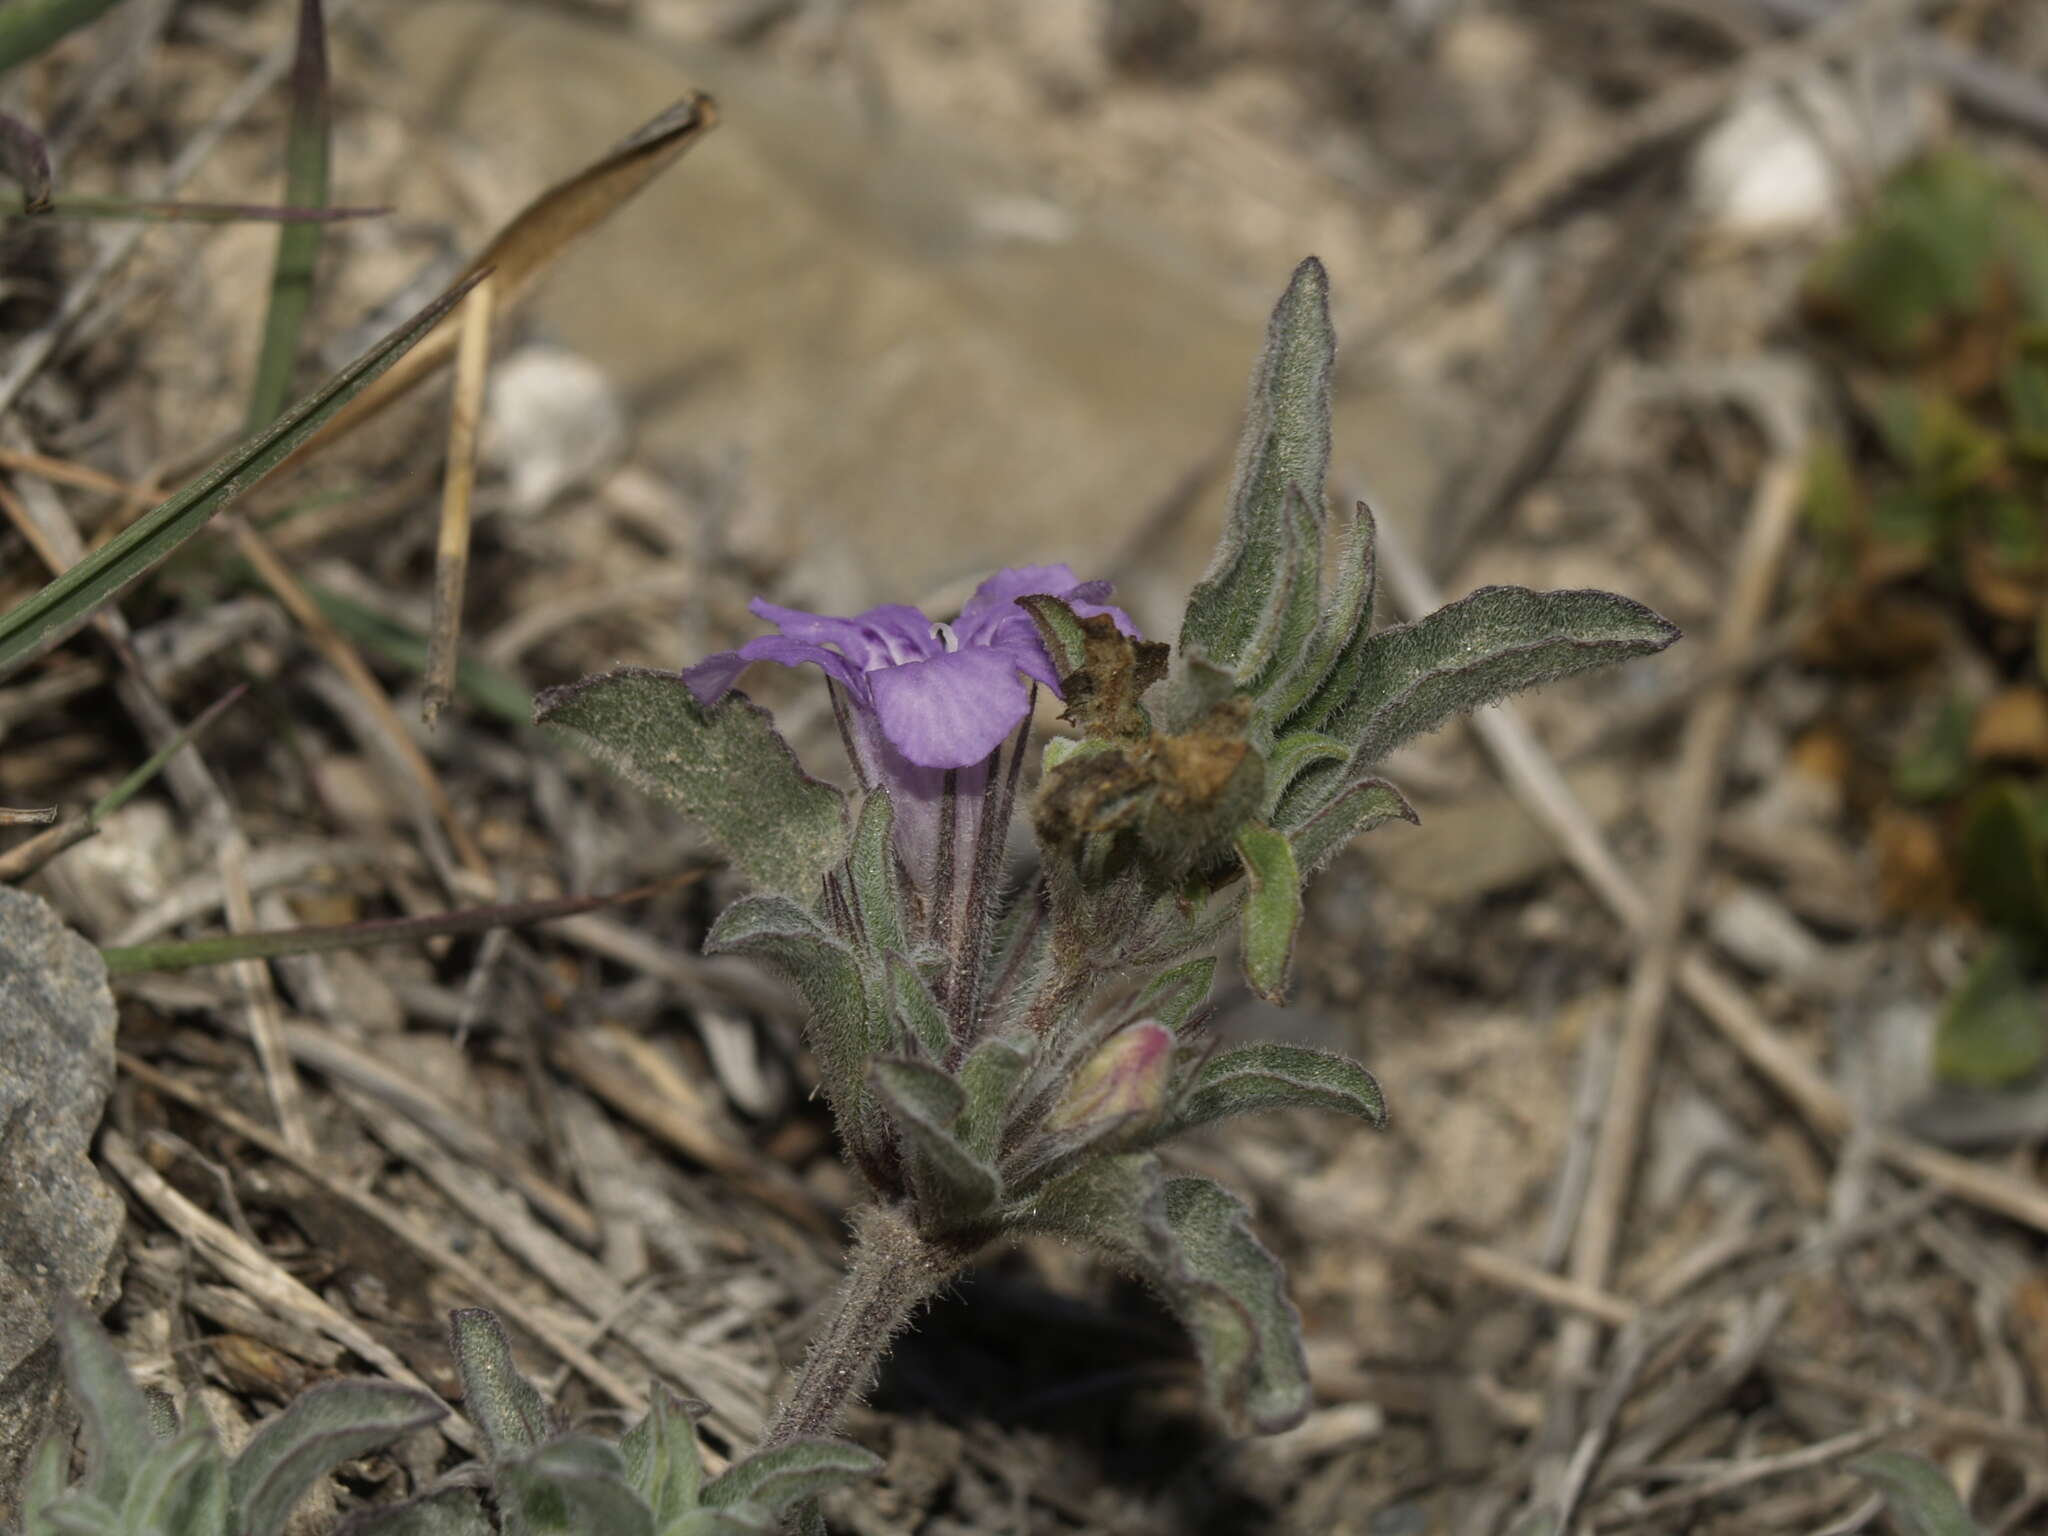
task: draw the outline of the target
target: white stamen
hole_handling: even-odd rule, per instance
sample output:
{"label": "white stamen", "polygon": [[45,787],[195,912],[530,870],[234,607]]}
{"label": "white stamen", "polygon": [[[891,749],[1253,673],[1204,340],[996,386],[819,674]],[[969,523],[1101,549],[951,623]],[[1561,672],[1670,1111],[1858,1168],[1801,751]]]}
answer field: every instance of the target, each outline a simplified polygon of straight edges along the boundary
{"label": "white stamen", "polygon": [[931,637],[940,641],[946,653],[957,652],[961,643],[951,625],[943,622],[934,622],[931,627]]}

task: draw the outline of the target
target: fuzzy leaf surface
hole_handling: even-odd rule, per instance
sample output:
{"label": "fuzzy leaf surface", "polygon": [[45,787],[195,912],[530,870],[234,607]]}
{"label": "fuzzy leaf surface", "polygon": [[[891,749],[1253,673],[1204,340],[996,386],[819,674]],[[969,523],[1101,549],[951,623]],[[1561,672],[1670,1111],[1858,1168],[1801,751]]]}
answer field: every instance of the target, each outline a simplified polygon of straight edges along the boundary
{"label": "fuzzy leaf surface", "polygon": [[654,1536],[653,1518],[647,1506],[627,1484],[624,1460],[618,1448],[589,1435],[565,1435],[497,1467],[495,1483],[505,1536]]}
{"label": "fuzzy leaf surface", "polygon": [[120,1527],[136,1536],[163,1531],[177,1531],[179,1516],[203,1500],[206,1482],[219,1478],[222,1454],[212,1428],[201,1421],[167,1441],[162,1441],[132,1478],[120,1512]]}
{"label": "fuzzy leaf surface", "polygon": [[1350,1115],[1382,1130],[1388,1122],[1379,1083],[1362,1067],[1336,1054],[1284,1043],[1263,1043],[1216,1055],[1200,1068],[1171,1118],[1170,1134],[1230,1116],[1287,1108],[1314,1108]]}
{"label": "fuzzy leaf surface", "polygon": [[243,1536],[274,1536],[303,1495],[321,1478],[342,1462],[367,1454],[443,1417],[445,1410],[429,1396],[413,1389],[374,1381],[333,1381],[312,1387],[257,1431],[231,1465],[229,1487]]}
{"label": "fuzzy leaf surface", "polygon": [[494,1536],[494,1529],[477,1495],[466,1488],[443,1488],[389,1507],[359,1512],[338,1526],[335,1536]]}
{"label": "fuzzy leaf surface", "polygon": [[110,1508],[118,1508],[127,1495],[130,1484],[159,1443],[151,1406],[98,1322],[67,1295],[57,1308],[56,1329],[71,1399],[80,1414],[86,1442],[87,1472],[84,1491]]}
{"label": "fuzzy leaf surface", "polygon": [[1400,791],[1384,779],[1369,776],[1345,786],[1297,827],[1290,827],[1288,834],[1299,869],[1306,875],[1321,870],[1358,836],[1390,821],[1399,820],[1418,825],[1420,819]]}
{"label": "fuzzy leaf surface", "polygon": [[696,1440],[691,1405],[657,1382],[652,1390],[649,1411],[620,1441],[627,1483],[650,1510],[659,1533],[686,1512],[697,1507],[702,1475],[702,1463]]}
{"label": "fuzzy leaf surface", "polygon": [[1033,1057],[1033,1043],[1029,1036],[991,1036],[977,1045],[962,1064],[959,1079],[964,1099],[958,1128],[963,1142],[973,1155],[992,1164],[997,1154],[1006,1113],[1019,1086],[1029,1072]]}
{"label": "fuzzy leaf surface", "polygon": [[851,884],[862,947],[868,955],[878,956],[905,950],[908,944],[902,888],[893,840],[894,810],[887,792],[876,788],[866,795],[857,818],[849,861]]}
{"label": "fuzzy leaf surface", "polygon": [[967,1101],[961,1085],[942,1070],[924,1063],[904,1060],[875,1061],[870,1074],[877,1094],[903,1136],[921,1174],[918,1184],[920,1213],[943,1227],[961,1224],[985,1213],[997,1200],[1001,1184],[992,1165],[966,1147],[958,1127]]}
{"label": "fuzzy leaf surface", "polygon": [[1347,532],[1334,586],[1311,647],[1300,667],[1266,693],[1261,705],[1279,733],[1293,733],[1329,716],[1354,688],[1360,651],[1369,637],[1376,589],[1376,522],[1367,504],[1359,501]]}
{"label": "fuzzy leaf surface", "polygon": [[1150,1017],[1176,1031],[1207,1001],[1217,964],[1215,956],[1204,956],[1165,971],[1151,982],[1140,995],[1135,1008],[1137,1014]]}
{"label": "fuzzy leaf surface", "polygon": [[888,1046],[887,1020],[872,1018],[858,960],[853,951],[806,909],[782,895],[752,895],[735,902],[719,916],[703,943],[706,954],[733,953],[757,957],[785,976],[801,991],[813,1014],[809,1037],[827,1096],[839,1118],[842,1131],[861,1153],[874,1133],[865,1073],[869,1057]]}
{"label": "fuzzy leaf surface", "polygon": [[806,774],[766,712],[741,695],[730,694],[709,709],[700,706],[679,673],[627,666],[542,693],[535,703],[535,723],[566,727],[585,737],[600,760],[643,790],[672,803],[703,825],[750,881],[809,905],[817,900],[824,875],[847,855],[847,812],[840,792]]}
{"label": "fuzzy leaf surface", "polygon": [[711,1509],[725,1509],[748,1504],[758,1505],[779,1514],[798,1502],[874,1475],[883,1468],[881,1460],[863,1448],[845,1441],[801,1437],[755,1453],[739,1461],[704,1488],[704,1504]]}
{"label": "fuzzy leaf surface", "polygon": [[552,1436],[556,1427],[553,1413],[536,1387],[517,1369],[505,1331],[495,1315],[483,1307],[454,1310],[450,1317],[450,1345],[464,1389],[464,1407],[486,1439],[493,1464],[533,1451]]}
{"label": "fuzzy leaf surface", "polygon": [[1277,1004],[1284,999],[1294,940],[1302,915],[1301,878],[1291,843],[1282,832],[1255,824],[1242,830],[1234,843],[1247,875],[1248,888],[1241,912],[1242,962],[1247,981],[1260,996]]}
{"label": "fuzzy leaf surface", "polygon": [[1351,745],[1317,731],[1299,731],[1278,739],[1267,756],[1263,814],[1270,823],[1285,826],[1280,810],[1290,799],[1298,805],[1303,798],[1297,786],[1305,793],[1316,780],[1335,777],[1351,757]]}
{"label": "fuzzy leaf surface", "polygon": [[944,1060],[950,1044],[950,1030],[946,1016],[918,967],[901,954],[892,953],[884,957],[885,979],[895,1020],[906,1040],[923,1051],[934,1061]]}
{"label": "fuzzy leaf surface", "polygon": [[1177,650],[1198,652],[1234,671],[1244,663],[1281,572],[1290,538],[1286,501],[1288,485],[1298,486],[1319,523],[1330,447],[1330,379],[1335,343],[1329,315],[1327,274],[1313,257],[1301,262],[1270,318],[1264,349],[1254,371],[1247,414],[1221,542],[1209,570],[1190,595]]}
{"label": "fuzzy leaf surface", "polygon": [[1336,715],[1318,728],[1353,745],[1353,763],[1362,766],[1380,761],[1395,748],[1453,718],[1535,686],[1621,660],[1660,651],[1677,639],[1680,631],[1645,606],[1614,594],[1586,589],[1538,593],[1521,587],[1485,587],[1420,619],[1374,633],[1366,643],[1355,690]]}
{"label": "fuzzy leaf surface", "polygon": [[1249,1230],[1245,1209],[1236,1197],[1205,1177],[1168,1179],[1164,1191],[1165,1215],[1184,1264],[1197,1281],[1187,1316],[1212,1387],[1227,1411],[1238,1412],[1259,1431],[1273,1434],[1299,1423],[1309,1407],[1309,1386],[1298,1315],[1286,1293],[1282,1268]]}
{"label": "fuzzy leaf surface", "polygon": [[1194,1338],[1212,1398],[1227,1421],[1272,1434],[1293,1426],[1308,1411],[1309,1391],[1298,1316],[1287,1297],[1280,1267],[1249,1232],[1242,1204],[1211,1181],[1197,1178],[1166,1179],[1154,1154],[1142,1153],[1099,1158],[1045,1186],[1010,1212],[1014,1224],[1089,1242],[1154,1284]]}
{"label": "fuzzy leaf surface", "polygon": [[1286,531],[1280,558],[1257,629],[1239,664],[1239,672],[1253,692],[1263,694],[1276,689],[1286,693],[1296,672],[1315,662],[1313,641],[1322,620],[1322,512],[1319,498],[1312,508],[1301,486],[1291,482],[1284,489],[1282,522]]}
{"label": "fuzzy leaf surface", "polygon": [[71,1457],[70,1435],[50,1432],[40,1441],[29,1462],[18,1499],[18,1507],[23,1517],[23,1536],[47,1536],[51,1528],[43,1518],[43,1512],[64,1497],[67,1490]]}
{"label": "fuzzy leaf surface", "polygon": [[1981,1531],[1941,1469],[1920,1457],[1898,1452],[1875,1452],[1849,1462],[1848,1469],[1875,1485],[1905,1536],[1981,1536]]}

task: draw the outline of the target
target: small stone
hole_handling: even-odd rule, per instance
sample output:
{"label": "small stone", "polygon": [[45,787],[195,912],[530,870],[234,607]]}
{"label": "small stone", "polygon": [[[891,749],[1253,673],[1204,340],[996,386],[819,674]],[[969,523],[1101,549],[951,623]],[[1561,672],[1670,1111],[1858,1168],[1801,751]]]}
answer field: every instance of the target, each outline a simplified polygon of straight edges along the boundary
{"label": "small stone", "polygon": [[507,508],[521,518],[540,513],[571,488],[593,483],[622,456],[628,443],[625,409],[607,373],[590,360],[561,347],[535,345],[515,352],[493,371],[487,412],[486,455],[508,478]]}
{"label": "small stone", "polygon": [[88,1151],[114,1082],[115,1008],[100,955],[37,896],[0,886],[0,1432],[0,1511],[11,1507],[26,1460],[47,1428],[61,1390],[50,1319],[60,1293],[96,1305],[111,1286],[110,1266],[125,1206],[97,1173]]}

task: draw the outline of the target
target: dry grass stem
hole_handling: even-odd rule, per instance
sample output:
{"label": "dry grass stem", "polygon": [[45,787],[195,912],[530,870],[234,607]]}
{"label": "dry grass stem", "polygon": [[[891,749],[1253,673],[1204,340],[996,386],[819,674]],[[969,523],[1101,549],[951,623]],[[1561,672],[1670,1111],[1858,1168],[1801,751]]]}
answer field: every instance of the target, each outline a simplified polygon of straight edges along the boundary
{"label": "dry grass stem", "polygon": [[[282,1036],[282,1012],[266,961],[252,959],[235,962],[230,968],[242,998],[249,1034],[262,1070],[274,1113],[286,1143],[302,1154],[311,1155],[316,1147],[305,1117],[302,1092]],[[223,839],[217,859],[229,928],[234,933],[250,933],[259,927],[248,879],[248,843],[238,829]]]}
{"label": "dry grass stem", "polygon": [[[119,1131],[109,1129],[101,1135],[100,1154],[143,1203],[229,1282],[280,1317],[339,1342],[391,1380],[439,1398],[430,1385],[359,1324],[342,1314],[225,1224],[190,1202],[161,1177]],[[475,1453],[482,1444],[466,1421],[452,1410],[437,1427],[452,1440]],[[217,1115],[225,1112],[203,1104],[192,1105]],[[263,1134],[284,1152],[289,1150],[279,1139]],[[151,1084],[164,1089],[168,1079]]]}
{"label": "dry grass stem", "polygon": [[[1648,922],[1648,900],[1620,866],[1603,835],[1510,705],[1479,713],[1471,723],[1519,799],[1554,838],[1616,918],[1633,931]],[[1817,1068],[1767,1021],[1733,981],[1704,953],[1686,952],[1679,959],[1675,974],[1681,991],[1761,1075],[1799,1110],[1812,1128],[1833,1140],[1845,1134],[1852,1122],[1846,1101]],[[1887,1131],[1877,1138],[1877,1151],[1888,1162],[1974,1204],[2048,1234],[2048,1190],[2031,1180],[1936,1149],[1909,1137]],[[1415,613],[1436,605],[1439,595],[1390,521],[1381,525],[1381,564],[1403,610]]]}
{"label": "dry grass stem", "polygon": [[[415,1218],[324,1170],[321,1158],[300,1156],[280,1136],[219,1103],[214,1098],[128,1054],[118,1054],[120,1069],[160,1094],[177,1100],[290,1166],[332,1198],[353,1209],[473,1295],[478,1302],[503,1315],[580,1373],[587,1381],[628,1412],[645,1409],[645,1395],[563,1334],[553,1321],[420,1227]],[[398,1380],[417,1385],[410,1373],[396,1374],[383,1364],[387,1357],[404,1373],[407,1369],[351,1321],[339,1319],[347,1335],[319,1323],[319,1314],[287,1311],[286,1316],[313,1317],[316,1330],[336,1339]],[[443,1431],[467,1449],[479,1448],[468,1425],[459,1423],[460,1435],[444,1424]],[[245,1282],[242,1274],[222,1265],[222,1273],[261,1299],[268,1298]],[[193,1208],[193,1214],[228,1233],[228,1229]],[[161,1186],[161,1179],[137,1160],[142,1171]]]}
{"label": "dry grass stem", "polygon": [[423,716],[430,725],[454,698],[468,560],[477,459],[491,352],[491,337],[497,290],[495,273],[486,272],[465,298],[458,316],[460,328],[454,375],[440,527],[436,555],[434,611],[422,701]]}

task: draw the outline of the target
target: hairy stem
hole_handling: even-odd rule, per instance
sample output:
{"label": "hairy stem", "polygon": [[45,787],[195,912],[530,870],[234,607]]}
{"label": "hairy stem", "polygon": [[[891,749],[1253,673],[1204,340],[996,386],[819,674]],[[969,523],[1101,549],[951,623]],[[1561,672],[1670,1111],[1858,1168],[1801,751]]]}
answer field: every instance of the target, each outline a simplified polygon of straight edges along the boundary
{"label": "hairy stem", "polygon": [[907,1212],[897,1207],[877,1206],[864,1209],[855,1218],[855,1239],[845,1273],[823,1326],[815,1336],[790,1394],[764,1432],[762,1445],[769,1448],[802,1436],[830,1434],[846,1409],[870,1388],[884,1354],[915,1313],[963,1267],[970,1254],[955,1247],[934,1243],[918,1233]]}

